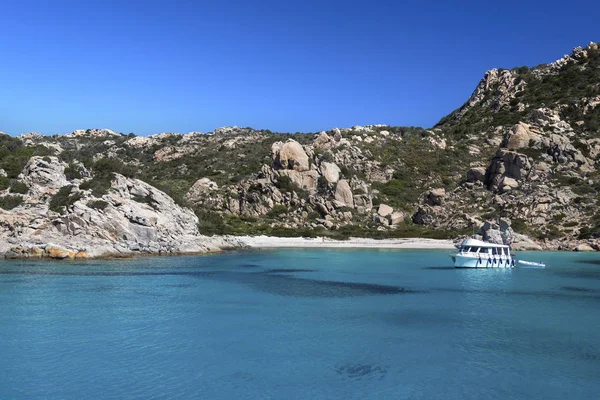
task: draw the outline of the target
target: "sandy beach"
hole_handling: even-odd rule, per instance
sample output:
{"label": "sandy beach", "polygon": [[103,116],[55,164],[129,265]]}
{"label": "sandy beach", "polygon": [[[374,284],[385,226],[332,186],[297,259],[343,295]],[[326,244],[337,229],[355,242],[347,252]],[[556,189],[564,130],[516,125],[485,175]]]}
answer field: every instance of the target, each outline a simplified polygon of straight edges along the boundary
{"label": "sandy beach", "polygon": [[238,236],[237,239],[249,247],[254,248],[361,248],[416,249],[454,249],[454,243],[450,240],[445,240],[421,238],[387,239],[351,238],[347,240],[335,240],[321,237],[315,238],[296,238],[280,237],[258,236]]}

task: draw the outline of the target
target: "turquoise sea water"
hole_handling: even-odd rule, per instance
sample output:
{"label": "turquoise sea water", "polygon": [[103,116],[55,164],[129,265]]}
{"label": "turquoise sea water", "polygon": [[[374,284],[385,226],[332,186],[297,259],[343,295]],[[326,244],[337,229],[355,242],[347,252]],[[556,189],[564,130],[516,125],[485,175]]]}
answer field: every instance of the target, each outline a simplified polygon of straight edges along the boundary
{"label": "turquoise sea water", "polygon": [[198,257],[149,258],[123,261],[63,262],[0,261],[0,399],[456,399],[595,399],[600,395],[600,255],[577,253],[530,253],[522,258],[549,263],[546,269],[486,270],[457,270],[451,267],[447,251],[302,250],[245,251]]}

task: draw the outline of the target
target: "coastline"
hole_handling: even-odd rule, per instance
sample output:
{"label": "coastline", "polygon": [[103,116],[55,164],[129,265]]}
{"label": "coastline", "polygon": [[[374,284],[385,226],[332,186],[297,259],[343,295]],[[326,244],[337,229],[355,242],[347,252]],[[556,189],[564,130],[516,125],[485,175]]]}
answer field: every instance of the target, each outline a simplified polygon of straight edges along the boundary
{"label": "coastline", "polygon": [[[16,259],[77,260],[77,261],[105,259],[129,259],[139,257],[189,256],[220,253],[233,250],[254,249],[283,249],[287,248],[306,249],[320,248],[327,249],[410,249],[455,250],[455,240],[447,239],[413,238],[379,239],[354,237],[344,240],[339,240],[322,237],[309,238],[305,237],[244,236],[226,236],[202,236],[175,243],[167,243],[167,251],[162,250],[164,243],[152,243],[144,246],[138,243],[134,246],[128,243],[89,242],[85,243],[79,242],[79,246],[73,246],[73,236],[70,241],[64,240],[56,240],[44,243],[32,242],[26,240],[15,246],[20,241],[0,239],[0,258]],[[534,243],[523,242],[515,244],[513,250],[538,251],[595,251],[591,248],[542,248]]]}
{"label": "coastline", "polygon": [[203,237],[199,240],[182,243],[177,248],[167,252],[161,251],[136,250],[104,243],[90,243],[86,246],[78,246],[81,250],[75,250],[64,242],[44,243],[33,243],[25,241],[18,245],[0,240],[0,257],[10,259],[75,260],[79,261],[96,259],[129,259],[137,257],[202,255],[240,249],[299,248],[389,249],[455,249],[453,240],[444,240],[421,238],[386,239],[356,238],[350,238],[346,240],[337,240],[321,237],[312,238],[296,237],[250,236],[217,236],[215,237]]}
{"label": "coastline", "polygon": [[455,249],[454,242],[450,240],[419,238],[385,239],[357,238],[350,238],[346,240],[337,240],[320,237],[313,238],[295,237],[250,236],[237,236],[234,238],[243,243],[250,248],[367,248],[390,249]]}

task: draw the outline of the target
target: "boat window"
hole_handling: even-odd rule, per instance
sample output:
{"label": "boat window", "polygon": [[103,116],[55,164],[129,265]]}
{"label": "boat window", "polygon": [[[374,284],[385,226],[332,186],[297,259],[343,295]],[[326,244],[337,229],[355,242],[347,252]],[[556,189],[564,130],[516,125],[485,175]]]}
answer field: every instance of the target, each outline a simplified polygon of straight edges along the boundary
{"label": "boat window", "polygon": [[492,254],[494,255],[498,255],[498,249],[499,248],[495,247],[493,248],[492,249]]}

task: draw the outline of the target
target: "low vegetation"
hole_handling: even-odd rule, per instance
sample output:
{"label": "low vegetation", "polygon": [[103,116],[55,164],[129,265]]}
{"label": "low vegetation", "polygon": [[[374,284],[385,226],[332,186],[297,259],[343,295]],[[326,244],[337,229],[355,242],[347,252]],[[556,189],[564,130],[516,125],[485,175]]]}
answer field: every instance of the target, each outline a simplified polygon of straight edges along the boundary
{"label": "low vegetation", "polygon": [[28,193],[29,189],[29,188],[25,183],[18,181],[13,181],[11,185],[9,190],[11,193],[26,194]]}
{"label": "low vegetation", "polygon": [[52,198],[50,202],[49,209],[54,212],[63,213],[66,207],[73,205],[77,201],[81,199],[81,195],[79,192],[73,193],[74,186],[68,185],[60,188],[60,189]]}
{"label": "low vegetation", "polygon": [[96,197],[101,197],[107,194],[111,186],[111,177],[107,176],[100,176],[86,181],[80,184],[79,188],[83,190],[91,190],[92,194]]}
{"label": "low vegetation", "polygon": [[0,208],[4,210],[12,210],[12,209],[17,207],[22,204],[23,200],[21,196],[13,196],[10,195],[6,196],[1,196],[0,199]]}

